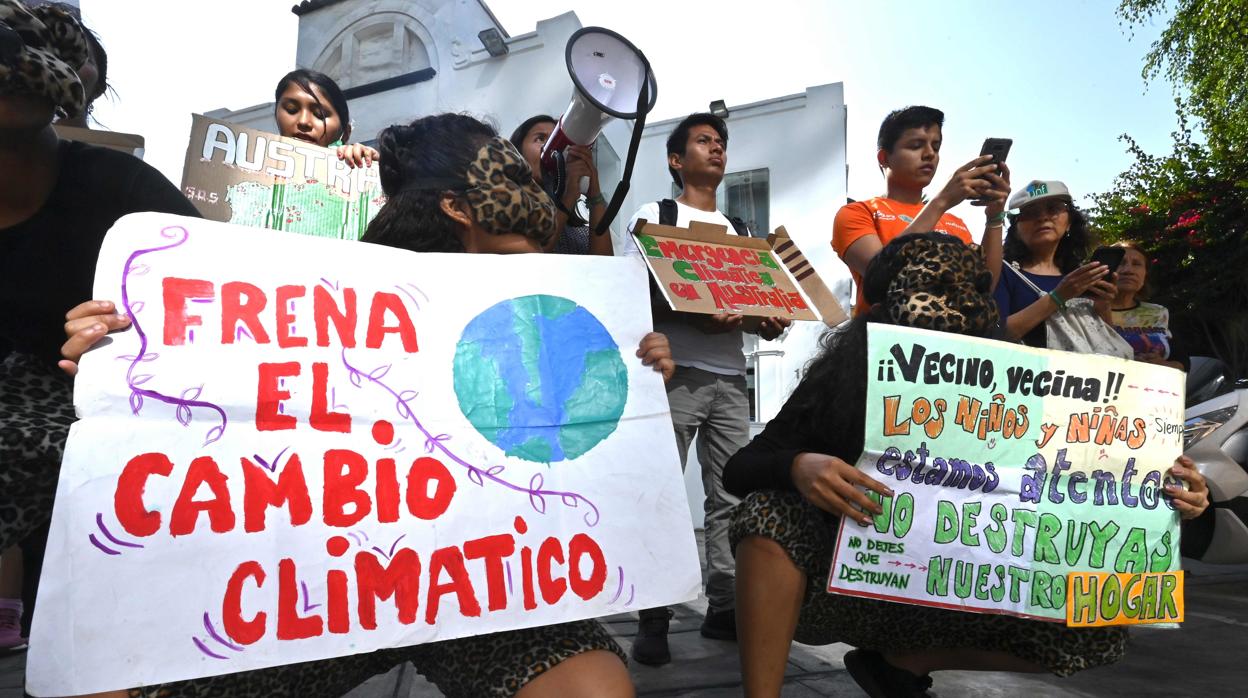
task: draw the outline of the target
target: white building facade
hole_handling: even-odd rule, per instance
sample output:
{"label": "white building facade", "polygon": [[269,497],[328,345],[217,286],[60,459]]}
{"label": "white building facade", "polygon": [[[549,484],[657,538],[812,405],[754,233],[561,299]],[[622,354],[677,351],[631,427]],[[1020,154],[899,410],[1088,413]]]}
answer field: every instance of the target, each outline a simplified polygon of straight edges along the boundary
{"label": "white building facade", "polygon": [[[354,142],[370,142],[385,126],[440,112],[466,112],[492,120],[504,136],[527,117],[542,113],[558,116],[568,104],[572,87],[564,66],[565,43],[582,24],[572,11],[537,23],[536,31],[511,38],[482,0],[305,0],[291,10],[300,17],[296,65],[329,74],[343,89],[350,103]],[[727,105],[729,137],[727,174],[720,194],[721,210],[745,220],[761,236],[782,224],[844,304],[848,301],[847,271],[830,247],[832,219],[846,199],[846,112],[842,84],[834,83],[747,105]],[[824,326],[799,322],[777,341],[763,343],[748,334],[746,344],[755,432],[780,409],[815,350]],[[641,203],[675,196],[666,164],[665,140],[680,118],[645,125],[629,195],[613,227],[622,226]],[[613,120],[597,142],[598,167],[605,195],[610,193],[619,180],[633,124]],[[218,109],[208,116],[271,132],[276,131],[272,102],[238,110]],[[695,454],[691,454],[686,476],[694,522],[700,526],[702,518],[702,486]],[[496,40],[492,56],[485,43]],[[663,76],[658,74],[661,101]],[[645,37],[629,37],[643,44]]]}

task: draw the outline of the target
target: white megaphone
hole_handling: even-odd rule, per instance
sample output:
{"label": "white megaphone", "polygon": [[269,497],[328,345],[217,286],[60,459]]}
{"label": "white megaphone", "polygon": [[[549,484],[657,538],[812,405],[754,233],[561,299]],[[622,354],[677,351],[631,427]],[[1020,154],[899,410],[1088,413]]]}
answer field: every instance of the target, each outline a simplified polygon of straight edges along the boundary
{"label": "white megaphone", "polygon": [[600,27],[584,27],[570,37],[565,51],[567,67],[574,86],[573,98],[543,148],[540,161],[543,173],[543,183],[560,207],[567,183],[562,152],[570,145],[591,146],[611,118],[635,120],[633,135],[623,177],[596,232],[603,233],[616,214],[628,189],[637,148],[647,115],[654,106],[657,95],[657,84],[646,57],[630,42],[618,33]]}

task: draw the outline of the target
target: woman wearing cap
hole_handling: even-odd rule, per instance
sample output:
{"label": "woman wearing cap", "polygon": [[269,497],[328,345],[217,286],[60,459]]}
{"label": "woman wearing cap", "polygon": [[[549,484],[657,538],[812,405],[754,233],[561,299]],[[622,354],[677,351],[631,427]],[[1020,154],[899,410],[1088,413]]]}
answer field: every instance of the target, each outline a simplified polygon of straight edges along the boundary
{"label": "woman wearing cap", "polygon": [[1114,244],[1126,250],[1122,261],[1115,273],[1116,294],[1112,300],[1103,302],[1098,309],[1106,319],[1132,347],[1135,359],[1186,371],[1191,363],[1188,355],[1174,338],[1169,328],[1169,313],[1167,307],[1142,301],[1147,295],[1150,264],[1147,256],[1134,242],[1124,241]]}
{"label": "woman wearing cap", "polygon": [[[1074,205],[1068,189],[1061,181],[1033,181],[1010,197],[1008,207],[1019,212],[1011,217],[1003,247],[1004,262],[1019,273],[1003,270],[994,294],[1007,336],[1032,347],[1046,348],[1045,321],[1068,301],[1090,292],[1095,299],[1108,300],[1116,294],[1116,288],[1108,277],[1112,270],[1100,263],[1083,263],[1090,251],[1090,239],[1085,217]],[[1040,294],[1022,279],[1020,274],[1041,290]]]}
{"label": "woman wearing cap", "polygon": [[188,200],[156,170],[130,155],[77,142],[59,141],[51,125],[54,116],[75,117],[82,113],[88,96],[75,70],[88,62],[88,43],[77,21],[61,8],[45,6],[30,10],[16,0],[0,0],[0,173],[4,173],[0,197],[0,305],[6,309],[7,321],[0,325],[0,495],[0,550],[5,551],[0,591],[0,650],[23,645],[17,624],[22,614],[21,582],[12,545],[21,541],[28,552],[28,569],[38,571],[44,536],[30,535],[49,521],[64,443],[74,417],[71,382],[56,368],[66,307],[90,294],[98,250],[105,234],[117,219],[131,212],[158,211],[197,216]]}
{"label": "woman wearing cap", "polygon": [[[559,233],[548,250],[560,254],[592,254],[610,256],[613,252],[610,234],[593,235],[592,231],[606,212],[606,200],[601,193],[598,174],[591,147],[571,144],[565,151],[567,162],[567,186],[562,202],[564,210],[557,211]],[[541,183],[542,174],[540,159],[543,148],[558,122],[553,117],[544,114],[531,117],[520,124],[511,135],[510,141],[527,161],[536,180]],[[589,220],[585,221],[573,213],[581,198],[580,186],[583,178],[588,178],[588,187],[584,193],[589,212]]]}
{"label": "woman wearing cap", "polygon": [[[759,436],[730,459],[724,472],[724,486],[743,500],[733,512],[730,533],[737,562],[736,591],[739,643],[746,696],[779,696],[792,640],[809,644],[848,643],[858,648],[845,655],[845,664],[854,680],[871,696],[922,696],[931,685],[930,672],[948,669],[1053,673],[1062,676],[1118,661],[1125,650],[1126,631],[1121,628],[1068,628],[1061,624],[1000,615],[970,613],[826,593],[840,516],[867,525],[882,508],[864,494],[868,489],[889,497],[890,489],[853,466],[863,451],[867,400],[867,323],[895,324],[980,337],[990,337],[999,322],[990,291],[991,279],[978,250],[939,233],[916,233],[891,240],[867,267],[862,289],[870,309],[846,325],[825,335],[822,351],[782,409]],[[1199,515],[1209,504],[1205,481],[1187,458],[1180,458],[1169,471],[1190,484],[1190,489],[1166,488],[1184,520]]]}

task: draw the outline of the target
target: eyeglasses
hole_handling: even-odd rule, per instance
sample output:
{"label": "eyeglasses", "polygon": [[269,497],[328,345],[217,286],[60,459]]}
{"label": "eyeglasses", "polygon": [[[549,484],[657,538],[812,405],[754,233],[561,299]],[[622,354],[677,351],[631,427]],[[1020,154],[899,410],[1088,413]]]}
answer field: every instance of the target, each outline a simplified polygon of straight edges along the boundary
{"label": "eyeglasses", "polygon": [[1018,216],[1018,220],[1032,220],[1044,217],[1056,216],[1069,211],[1070,207],[1067,202],[1060,200],[1051,200],[1047,201],[1031,204],[1020,209]]}

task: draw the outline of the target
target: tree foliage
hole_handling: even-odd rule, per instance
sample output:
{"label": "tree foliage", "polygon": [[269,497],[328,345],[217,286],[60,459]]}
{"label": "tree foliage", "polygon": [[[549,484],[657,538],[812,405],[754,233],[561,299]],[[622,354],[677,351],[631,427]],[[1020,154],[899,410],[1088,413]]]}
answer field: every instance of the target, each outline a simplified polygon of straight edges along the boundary
{"label": "tree foliage", "polygon": [[[1173,330],[1195,353],[1216,356],[1227,362],[1239,376],[1248,375],[1248,157],[1244,157],[1248,134],[1248,0],[1123,0],[1117,15],[1132,26],[1164,17],[1174,8],[1163,31],[1144,59],[1144,77],[1151,80],[1163,73],[1185,97],[1175,97],[1178,125],[1171,154],[1149,155],[1128,135],[1122,136],[1136,162],[1116,179],[1111,190],[1095,197],[1094,221],[1106,240],[1131,239],[1151,257],[1152,300],[1170,308]],[[1195,139],[1190,123],[1197,118],[1204,140]]]}

